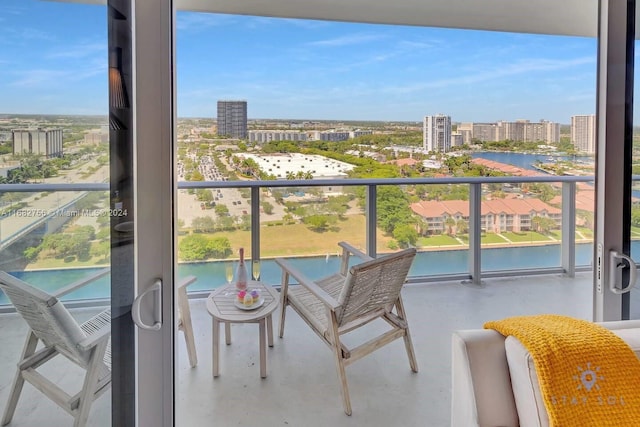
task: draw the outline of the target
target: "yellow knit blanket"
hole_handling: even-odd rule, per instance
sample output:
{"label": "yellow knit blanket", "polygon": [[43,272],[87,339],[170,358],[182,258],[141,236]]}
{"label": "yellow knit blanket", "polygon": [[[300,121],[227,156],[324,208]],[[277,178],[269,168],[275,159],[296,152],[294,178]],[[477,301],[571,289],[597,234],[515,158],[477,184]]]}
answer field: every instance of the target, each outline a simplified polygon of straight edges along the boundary
{"label": "yellow knit blanket", "polygon": [[485,328],[494,329],[502,334],[515,336],[531,354],[535,365],[542,395],[551,427],[623,427],[640,426],[640,362],[631,348],[620,338],[609,330],[593,323],[559,315],[535,315],[514,317],[486,323]]}

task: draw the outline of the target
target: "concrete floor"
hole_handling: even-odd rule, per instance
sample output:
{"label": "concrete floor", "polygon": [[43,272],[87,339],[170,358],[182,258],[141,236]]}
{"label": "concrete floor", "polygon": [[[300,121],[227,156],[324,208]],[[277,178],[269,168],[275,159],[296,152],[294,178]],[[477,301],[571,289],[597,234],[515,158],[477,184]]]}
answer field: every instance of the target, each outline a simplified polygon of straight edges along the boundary
{"label": "concrete floor", "polygon": [[[277,338],[278,323],[274,316],[275,346],[268,350],[268,377],[261,380],[259,372],[258,332],[256,324],[232,325],[232,345],[221,347],[220,376],[213,380],[211,362],[211,321],[203,300],[190,300],[199,362],[195,368],[189,368],[183,336],[177,336],[178,352],[176,406],[178,427],[207,426],[388,426],[392,425],[442,427],[450,425],[450,337],[453,330],[480,328],[485,321],[520,314],[555,313],[590,319],[592,310],[591,274],[581,274],[575,279],[553,276],[489,279],[481,289],[454,282],[408,286],[403,293],[420,372],[411,373],[402,340],[394,342],[348,367],[347,371],[353,410],[351,418],[343,413],[338,383],[331,352],[293,311],[289,312],[284,339]],[[1,315],[0,323],[0,406],[4,405],[26,330],[24,323],[15,315]],[[39,393],[27,384],[11,426],[71,426],[71,417],[50,402],[42,400]],[[101,397],[92,407],[89,426],[110,426],[110,398],[109,394]],[[79,381],[66,367],[54,371],[54,380],[70,383]],[[374,329],[385,327],[374,323],[369,330],[353,332],[350,342],[363,342]],[[87,309],[73,311],[80,317],[90,315]]]}

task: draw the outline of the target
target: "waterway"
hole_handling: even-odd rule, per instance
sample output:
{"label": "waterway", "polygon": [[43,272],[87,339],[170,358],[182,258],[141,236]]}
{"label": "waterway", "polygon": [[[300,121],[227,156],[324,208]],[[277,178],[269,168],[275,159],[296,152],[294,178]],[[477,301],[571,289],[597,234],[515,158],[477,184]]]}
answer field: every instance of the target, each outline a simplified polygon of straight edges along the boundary
{"label": "waterway", "polygon": [[[499,248],[487,248],[482,250],[482,271],[490,271],[559,267],[561,262],[560,244],[551,244],[542,246],[530,246]],[[418,253],[410,272],[410,276],[436,275],[463,273],[467,272],[468,249],[455,250],[427,251]],[[199,279],[189,287],[189,291],[209,290],[225,284],[225,262],[199,262],[178,264],[177,273],[178,279],[193,275]],[[100,268],[70,269],[10,272],[15,276],[47,291],[51,291],[78,280]],[[334,253],[323,256],[290,259],[294,265],[312,279],[324,276],[330,271],[337,271],[339,267],[339,257]],[[67,300],[109,298],[110,276],[106,276],[91,284],[66,296]],[[279,284],[281,279],[281,271],[274,260],[261,260],[261,279],[270,284]],[[577,244],[576,249],[576,265],[581,266],[591,265],[593,249],[591,244]],[[632,253],[640,253],[640,242],[632,242]],[[0,304],[8,303],[4,295],[0,295]]]}
{"label": "waterway", "polygon": [[537,170],[532,166],[537,162],[548,163],[552,161],[570,161],[593,162],[593,158],[588,156],[568,156],[541,154],[509,153],[507,152],[475,152],[471,154],[472,158],[481,158],[506,164],[508,164],[525,169],[532,170]]}

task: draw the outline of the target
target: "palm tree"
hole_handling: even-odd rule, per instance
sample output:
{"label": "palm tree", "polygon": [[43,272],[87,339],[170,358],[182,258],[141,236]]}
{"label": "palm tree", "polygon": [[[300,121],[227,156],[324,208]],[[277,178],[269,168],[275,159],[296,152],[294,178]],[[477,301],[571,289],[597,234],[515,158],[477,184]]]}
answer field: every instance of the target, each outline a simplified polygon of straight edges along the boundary
{"label": "palm tree", "polygon": [[448,228],[448,233],[446,234],[453,235],[453,228],[456,224],[456,222],[454,218],[450,216],[449,216],[445,218],[444,223]]}
{"label": "palm tree", "polygon": [[456,234],[463,234],[467,233],[468,229],[468,225],[467,221],[461,218],[456,223]]}

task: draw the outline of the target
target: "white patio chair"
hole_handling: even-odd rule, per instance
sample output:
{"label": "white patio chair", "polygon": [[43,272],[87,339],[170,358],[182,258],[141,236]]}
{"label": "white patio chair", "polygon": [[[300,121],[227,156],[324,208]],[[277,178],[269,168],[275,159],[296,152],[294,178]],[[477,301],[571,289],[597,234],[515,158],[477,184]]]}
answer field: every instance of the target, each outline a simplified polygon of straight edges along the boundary
{"label": "white patio chair", "polygon": [[[77,323],[58,298],[110,272],[108,268],[67,286],[51,295],[0,270],[0,287],[26,322],[30,329],[20,358],[8,401],[2,420],[2,425],[8,425],[13,418],[25,380],[74,417],[73,427],[86,426],[92,402],[109,389],[111,381],[110,327],[111,317],[110,310],[105,310],[82,324]],[[86,370],[82,389],[72,396],[36,370],[59,354]],[[39,341],[43,345],[37,349]]]}
{"label": "white patio chair", "polygon": [[[286,260],[282,259],[275,260],[283,269],[281,297],[282,306],[279,336],[283,338],[286,307],[291,306],[323,341],[332,349],[341,386],[341,392],[345,413],[351,415],[351,405],[348,390],[345,367],[377,349],[399,338],[403,337],[411,371],[419,372],[415,356],[402,300],[400,293],[416,253],[414,248],[373,259],[345,242],[338,243],[343,249],[340,272],[313,282]],[[354,348],[350,349],[340,340],[340,336],[377,319],[383,319],[390,325],[391,329]],[[366,261],[349,268],[349,259],[352,254]],[[289,277],[294,277],[301,286],[289,286]]]}
{"label": "white patio chair", "polygon": [[193,369],[197,364],[197,357],[190,308],[186,291],[187,287],[198,279],[194,276],[188,276],[180,281],[177,287],[178,320],[178,330],[183,331],[190,365]]}

